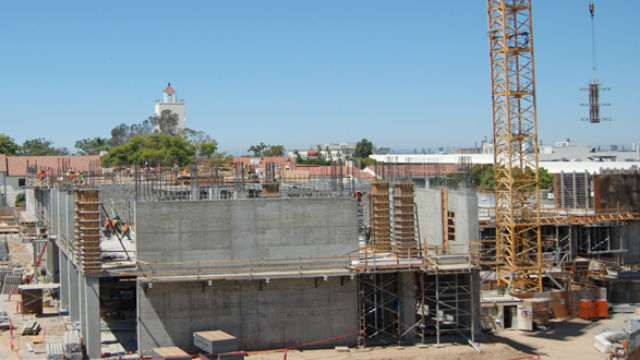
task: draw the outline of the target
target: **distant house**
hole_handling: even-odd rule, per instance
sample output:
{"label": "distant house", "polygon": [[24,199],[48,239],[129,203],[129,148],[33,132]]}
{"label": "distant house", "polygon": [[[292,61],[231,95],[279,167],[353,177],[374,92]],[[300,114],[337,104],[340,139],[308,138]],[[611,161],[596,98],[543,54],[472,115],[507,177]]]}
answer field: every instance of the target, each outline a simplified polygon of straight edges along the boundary
{"label": "distant house", "polygon": [[69,169],[79,172],[95,173],[100,171],[100,157],[96,155],[62,156],[8,156],[0,153],[0,206],[14,206],[15,199],[17,194],[23,193],[27,183],[27,178],[29,174],[35,174],[39,171],[45,170],[48,176],[60,176]]}

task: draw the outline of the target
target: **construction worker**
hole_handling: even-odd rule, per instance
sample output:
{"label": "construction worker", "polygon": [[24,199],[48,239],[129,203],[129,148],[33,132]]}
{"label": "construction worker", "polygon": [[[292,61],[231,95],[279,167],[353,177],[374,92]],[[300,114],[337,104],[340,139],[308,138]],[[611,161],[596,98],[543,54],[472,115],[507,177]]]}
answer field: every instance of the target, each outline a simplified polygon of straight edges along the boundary
{"label": "construction worker", "polygon": [[108,219],[107,219],[104,225],[103,233],[105,237],[106,237],[110,238],[112,235],[113,226],[112,222]]}
{"label": "construction worker", "polygon": [[121,233],[120,228],[120,217],[117,215],[116,215],[113,217],[112,226],[113,231],[117,234],[119,234]]}
{"label": "construction worker", "polygon": [[129,225],[123,222],[122,225],[122,235],[123,237],[126,236],[128,240],[131,240],[130,233],[130,229]]}

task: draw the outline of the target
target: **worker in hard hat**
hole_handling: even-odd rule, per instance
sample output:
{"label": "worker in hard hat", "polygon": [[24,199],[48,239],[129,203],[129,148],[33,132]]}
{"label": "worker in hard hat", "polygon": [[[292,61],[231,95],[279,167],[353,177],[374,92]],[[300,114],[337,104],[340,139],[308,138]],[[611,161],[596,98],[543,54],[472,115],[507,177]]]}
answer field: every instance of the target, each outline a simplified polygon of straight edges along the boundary
{"label": "worker in hard hat", "polygon": [[117,215],[116,215],[113,217],[112,226],[113,231],[117,234],[120,234],[121,232],[120,225],[121,227],[120,221],[120,217]]}
{"label": "worker in hard hat", "polygon": [[110,238],[112,235],[113,228],[113,224],[110,219],[107,219],[105,222],[103,230],[103,233],[105,237]]}
{"label": "worker in hard hat", "polygon": [[130,228],[128,224],[124,222],[122,222],[122,237],[126,236],[128,240],[131,240],[130,233]]}

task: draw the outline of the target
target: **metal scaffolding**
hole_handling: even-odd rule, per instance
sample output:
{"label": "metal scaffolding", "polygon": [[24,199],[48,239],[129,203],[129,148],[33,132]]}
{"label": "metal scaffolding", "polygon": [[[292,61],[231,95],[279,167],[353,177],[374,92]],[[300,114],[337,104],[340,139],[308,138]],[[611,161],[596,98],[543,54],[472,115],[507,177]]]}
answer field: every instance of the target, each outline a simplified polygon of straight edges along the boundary
{"label": "metal scaffolding", "polygon": [[436,336],[436,343],[440,344],[441,335],[460,335],[474,337],[472,329],[473,321],[473,310],[472,271],[462,273],[439,273],[433,274],[417,273],[416,277],[420,291],[416,293],[416,300],[417,316],[420,322],[420,336],[423,342],[427,336]]}

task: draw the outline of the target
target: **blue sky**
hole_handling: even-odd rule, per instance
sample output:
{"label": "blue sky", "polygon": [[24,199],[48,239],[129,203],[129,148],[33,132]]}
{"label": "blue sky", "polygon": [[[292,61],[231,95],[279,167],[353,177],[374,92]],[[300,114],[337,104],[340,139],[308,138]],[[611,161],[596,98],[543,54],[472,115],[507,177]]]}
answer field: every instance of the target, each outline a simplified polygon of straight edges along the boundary
{"label": "blue sky", "polygon": [[[334,0],[238,1],[5,1],[0,17],[4,29],[0,34],[2,81],[0,104],[3,110],[1,131],[20,141],[43,136],[71,149],[77,139],[96,136],[109,137],[109,130],[120,123],[140,122],[152,114],[155,100],[160,98],[168,80],[186,102],[187,126],[211,134],[223,149],[239,155],[255,143],[282,144],[291,149],[318,143],[353,141],[366,137],[378,145],[396,149],[435,148],[442,146],[470,146],[492,135],[486,1],[380,1]],[[612,90],[602,95],[602,101],[612,103],[602,113],[613,118],[611,123],[591,124],[578,120],[587,115],[586,93],[580,91],[591,78],[591,36],[587,0],[533,1],[533,15],[539,134],[545,144],[568,138],[601,145],[640,142],[640,0],[596,1],[596,38],[600,81]]]}

